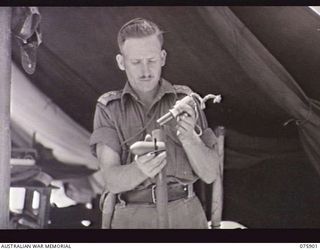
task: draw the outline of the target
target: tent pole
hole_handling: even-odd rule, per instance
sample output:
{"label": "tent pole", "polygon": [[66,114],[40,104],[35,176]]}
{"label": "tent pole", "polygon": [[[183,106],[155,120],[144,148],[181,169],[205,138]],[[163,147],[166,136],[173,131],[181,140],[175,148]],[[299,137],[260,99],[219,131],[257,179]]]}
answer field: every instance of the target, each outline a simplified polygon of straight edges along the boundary
{"label": "tent pole", "polygon": [[0,192],[0,229],[9,229],[9,201],[10,179],[10,163],[11,151],[10,128],[10,102],[11,68],[11,11],[12,11],[11,7],[0,7],[0,181],[1,185]]}

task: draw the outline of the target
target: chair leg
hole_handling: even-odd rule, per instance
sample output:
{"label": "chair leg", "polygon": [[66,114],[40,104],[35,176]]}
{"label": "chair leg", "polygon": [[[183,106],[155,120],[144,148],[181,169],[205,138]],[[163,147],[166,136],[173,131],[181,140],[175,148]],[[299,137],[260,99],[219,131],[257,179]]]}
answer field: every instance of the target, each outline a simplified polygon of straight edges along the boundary
{"label": "chair leg", "polygon": [[48,188],[47,190],[46,188],[44,189],[39,190],[40,196],[39,208],[38,221],[40,228],[47,228],[48,226],[49,217],[50,205],[50,201],[51,189]]}

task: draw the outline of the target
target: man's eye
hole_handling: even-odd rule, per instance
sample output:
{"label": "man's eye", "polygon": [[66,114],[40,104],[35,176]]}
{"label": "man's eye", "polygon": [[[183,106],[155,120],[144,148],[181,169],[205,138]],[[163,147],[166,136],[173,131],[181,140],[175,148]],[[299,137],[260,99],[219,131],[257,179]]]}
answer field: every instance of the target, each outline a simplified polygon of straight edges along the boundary
{"label": "man's eye", "polygon": [[150,58],[149,63],[153,63],[157,61],[156,59],[151,59]]}
{"label": "man's eye", "polygon": [[140,63],[138,62],[140,61],[131,61],[131,63],[135,65]]}

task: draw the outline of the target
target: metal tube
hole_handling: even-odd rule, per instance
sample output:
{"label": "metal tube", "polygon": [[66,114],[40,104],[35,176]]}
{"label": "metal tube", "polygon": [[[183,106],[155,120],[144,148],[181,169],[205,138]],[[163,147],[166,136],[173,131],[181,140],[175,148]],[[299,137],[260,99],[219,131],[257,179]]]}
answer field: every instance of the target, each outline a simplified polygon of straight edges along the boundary
{"label": "metal tube", "polygon": [[1,185],[0,192],[0,229],[9,229],[9,202],[10,180],[10,161],[11,151],[10,128],[10,102],[11,68],[11,11],[12,11],[11,7],[1,7],[0,10],[0,181]]}
{"label": "metal tube", "polygon": [[167,113],[163,116],[158,119],[157,122],[160,126],[162,126],[168,122],[173,118],[174,118],[172,114],[169,112]]}
{"label": "metal tube", "polygon": [[168,201],[167,184],[166,171],[165,166],[157,176],[156,179],[156,202],[158,217],[158,225],[159,229],[164,229],[169,228],[168,209]]}
{"label": "metal tube", "polygon": [[[167,184],[166,171],[166,167],[164,167],[161,171],[156,177],[156,204],[158,219],[158,227],[161,229],[169,228],[168,207],[168,197]],[[152,136],[153,140],[158,141],[163,141],[161,129],[156,129],[152,131]]]}

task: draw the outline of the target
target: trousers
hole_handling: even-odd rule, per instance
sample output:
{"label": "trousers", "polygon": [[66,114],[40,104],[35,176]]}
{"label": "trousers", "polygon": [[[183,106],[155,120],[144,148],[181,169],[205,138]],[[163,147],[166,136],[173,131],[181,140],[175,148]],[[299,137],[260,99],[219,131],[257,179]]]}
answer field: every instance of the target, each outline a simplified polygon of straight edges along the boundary
{"label": "trousers", "polygon": [[[111,223],[111,229],[158,229],[157,216],[156,204],[124,204],[119,203],[115,205],[115,208]],[[189,198],[185,198],[169,202],[168,204],[169,228],[174,229],[207,229],[208,225],[206,217],[204,211],[200,202],[196,195]]]}

